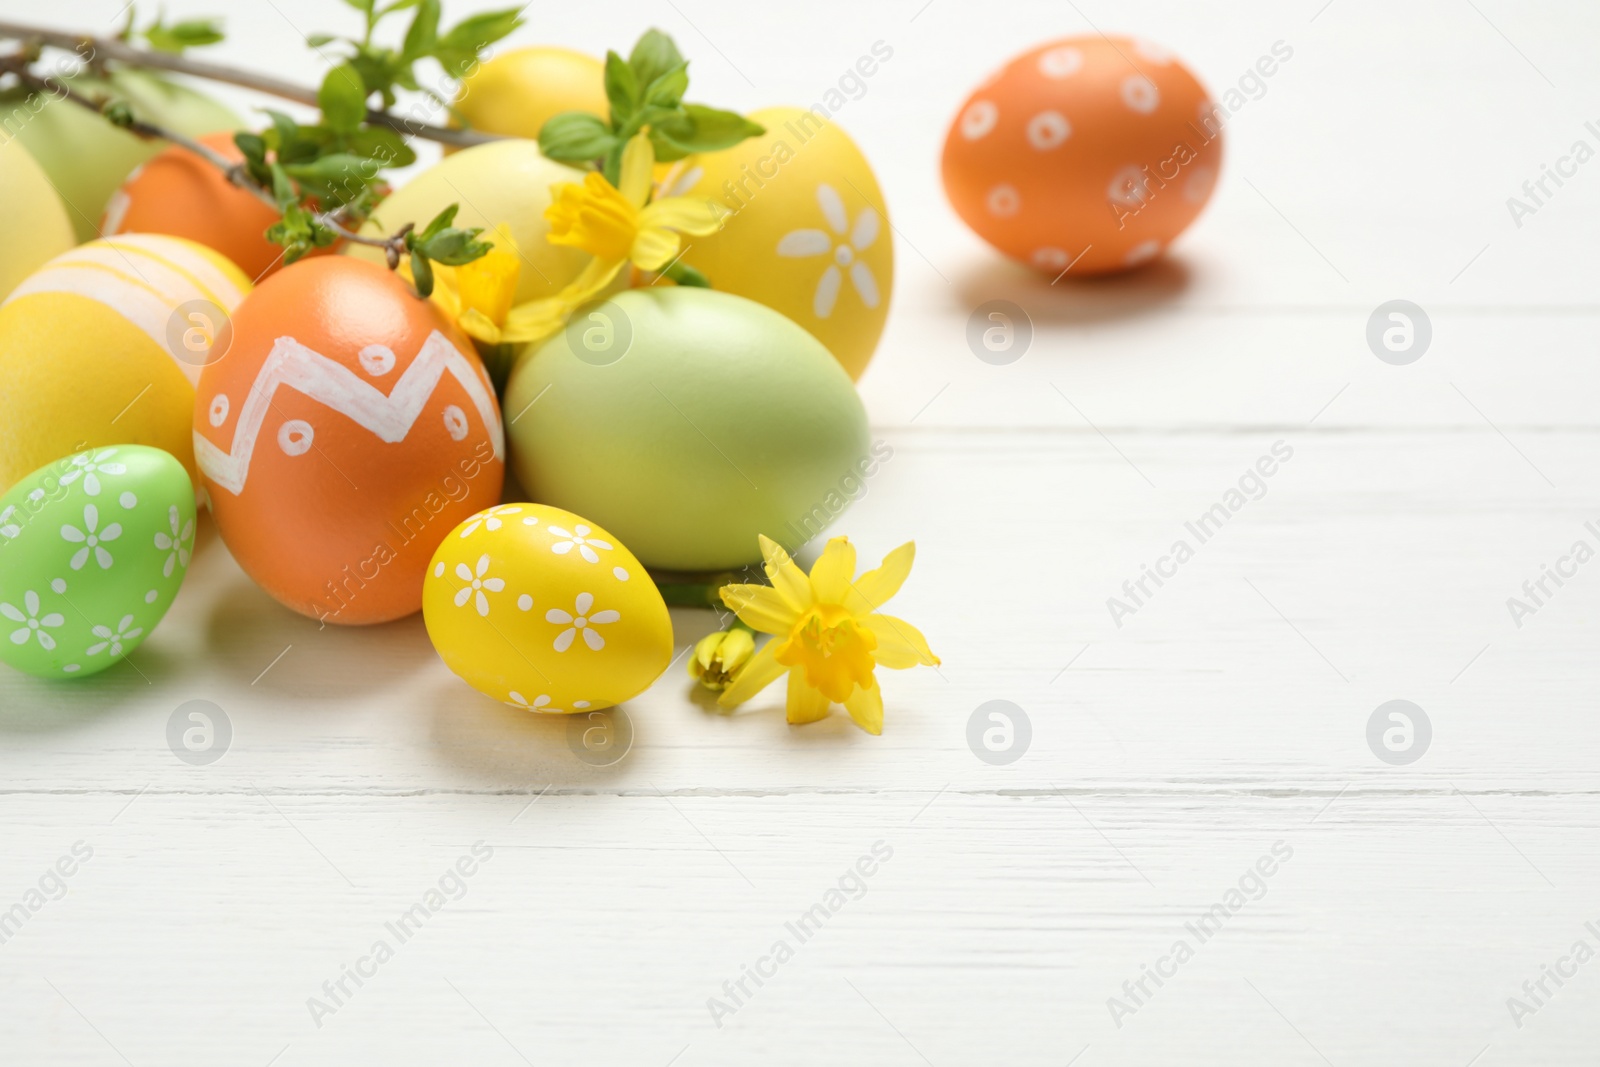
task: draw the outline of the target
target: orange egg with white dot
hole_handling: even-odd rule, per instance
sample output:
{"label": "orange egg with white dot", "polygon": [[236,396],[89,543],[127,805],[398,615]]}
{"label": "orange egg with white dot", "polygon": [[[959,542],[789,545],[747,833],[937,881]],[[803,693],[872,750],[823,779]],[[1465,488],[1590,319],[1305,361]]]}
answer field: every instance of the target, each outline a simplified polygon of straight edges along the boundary
{"label": "orange egg with white dot", "polygon": [[366,624],[398,619],[421,609],[423,576],[434,551],[452,528],[500,498],[504,469],[504,434],[496,393],[472,344],[438,309],[385,267],[346,257],[304,259],[267,278],[232,314],[232,346],[201,371],[194,407],[194,450],[206,497],[222,538],[243,570],[270,594],[295,611],[333,624]]}
{"label": "orange egg with white dot", "polygon": [[980,236],[1002,252],[1054,278],[1107,273],[1137,267],[1158,258],[1201,211],[1214,189],[1222,156],[1223,115],[1196,77],[1169,52],[1141,40],[1095,35],[1055,40],[1014,58],[966,100],[947,135],[942,160],[943,185],[956,212]]}

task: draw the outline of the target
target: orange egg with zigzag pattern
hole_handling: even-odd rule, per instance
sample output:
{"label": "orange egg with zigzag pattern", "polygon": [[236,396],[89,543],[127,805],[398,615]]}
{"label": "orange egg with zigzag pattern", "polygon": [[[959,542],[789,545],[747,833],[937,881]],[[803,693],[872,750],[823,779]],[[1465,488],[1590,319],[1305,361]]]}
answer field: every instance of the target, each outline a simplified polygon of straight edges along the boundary
{"label": "orange egg with zigzag pattern", "polygon": [[235,310],[228,352],[204,368],[196,391],[194,448],[203,486],[222,538],[243,569],[273,597],[301,614],[338,624],[377,624],[419,611],[425,568],[442,538],[468,516],[499,501],[504,475],[504,433],[496,394],[471,342],[398,277],[381,266],[341,256],[303,260],[268,278]]}

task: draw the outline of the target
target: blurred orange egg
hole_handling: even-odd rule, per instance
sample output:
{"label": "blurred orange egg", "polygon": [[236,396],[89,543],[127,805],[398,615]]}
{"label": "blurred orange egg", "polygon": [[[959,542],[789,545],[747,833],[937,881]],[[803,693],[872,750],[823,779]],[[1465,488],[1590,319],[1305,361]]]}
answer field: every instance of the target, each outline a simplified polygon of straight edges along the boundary
{"label": "blurred orange egg", "polygon": [[273,597],[302,614],[335,623],[364,624],[396,619],[420,610],[425,567],[444,536],[470,515],[499,502],[504,472],[504,434],[496,395],[472,344],[402,280],[381,266],[347,257],[318,257],[290,265],[253,290],[234,313],[227,353],[203,368],[196,394],[194,439],[197,465],[220,535],[242,568]]}
{"label": "blurred orange egg", "polygon": [[1170,54],[1146,41],[1097,35],[1058,39],[1016,57],[967,99],[946,137],[942,165],[945,190],[957,213],[977,234],[1006,254],[1052,276],[1097,274],[1127,269],[1154,260],[1193,221],[1210,197],[1221,161],[1223,117],[1193,74]]}
{"label": "blurred orange egg", "polygon": [[[252,194],[230,183],[219,168],[181,146],[173,145],[133,171],[110,200],[100,227],[103,236],[127,233],[162,234],[186,238],[224,254],[254,280],[280,267],[282,248],[265,239],[265,231],[280,219],[279,213]],[[198,140],[234,163],[243,159],[229,131],[201,136]]]}

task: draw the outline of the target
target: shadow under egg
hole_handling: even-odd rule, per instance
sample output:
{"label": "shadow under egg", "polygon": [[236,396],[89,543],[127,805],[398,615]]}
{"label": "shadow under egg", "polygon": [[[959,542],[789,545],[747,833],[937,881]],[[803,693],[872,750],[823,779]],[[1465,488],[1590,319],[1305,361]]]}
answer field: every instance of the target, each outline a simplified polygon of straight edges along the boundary
{"label": "shadow under egg", "polygon": [[1117,273],[1074,277],[1070,270],[1054,278],[1015,261],[998,255],[967,264],[952,281],[958,298],[970,311],[993,299],[1008,300],[1020,306],[1036,324],[1059,326],[1089,326],[1139,317],[1175,303],[1194,285],[1194,271],[1182,255],[1167,253],[1144,265]]}

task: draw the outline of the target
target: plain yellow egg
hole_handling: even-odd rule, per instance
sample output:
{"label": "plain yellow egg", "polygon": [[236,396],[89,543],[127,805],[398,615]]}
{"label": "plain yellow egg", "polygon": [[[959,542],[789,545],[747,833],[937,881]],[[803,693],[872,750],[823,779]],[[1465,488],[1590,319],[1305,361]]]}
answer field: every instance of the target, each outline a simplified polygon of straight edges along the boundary
{"label": "plain yellow egg", "polygon": [[604,85],[604,64],[594,57],[560,47],[536,46],[512,50],[488,59],[464,79],[454,107],[471,128],[484,132],[536,140],[542,127],[552,116],[568,111],[590,112],[605,120],[610,112]]}
{"label": "plain yellow egg", "polygon": [[582,713],[622,703],[648,688],[669,664],[674,648],[670,616],[659,590],[634,555],[611,534],[569,511],[528,503],[510,503],[479,512],[450,532],[436,550],[424,579],[423,614],[430,639],[448,667],[479,692],[513,706],[542,713]]}
{"label": "plain yellow egg", "polygon": [[731,212],[720,232],[690,240],[683,261],[705,273],[715,288],[766,304],[801,325],[823,343],[853,378],[859,378],[878,345],[888,313],[894,273],[894,253],[887,209],[879,184],[865,156],[840,126],[816,113],[785,106],[758,111],[748,116],[768,131],[725,151],[680,160],[665,180],[660,194],[712,198]]}
{"label": "plain yellow egg", "polygon": [[129,234],[90,242],[56,257],[14,289],[0,308],[0,492],[45,463],[94,447],[125,444],[149,445],[175,455],[194,479],[193,418],[196,385],[203,365],[223,357],[232,334],[225,324],[251,286],[250,280],[221,254],[187,240],[160,235]]}
{"label": "plain yellow egg", "polygon": [[64,207],[40,166],[20,143],[0,144],[0,233],[5,235],[5,243],[0,248],[0,300],[4,299],[23,279],[48,260],[72,247],[74,243],[73,231]]}
{"label": "plain yellow egg", "polygon": [[[500,223],[506,224],[518,246],[520,269],[515,301],[521,303],[552,295],[576,277],[591,257],[581,250],[547,243],[549,224],[543,214],[551,202],[551,185],[572,182],[581,184],[583,173],[544,157],[533,140],[510,139],[465,149],[428,168],[380,203],[361,232],[379,237],[395,233],[408,221],[421,229],[452,204],[460,205],[453,225],[491,231]],[[383,249],[351,244],[346,253],[378,263],[385,261]]]}

